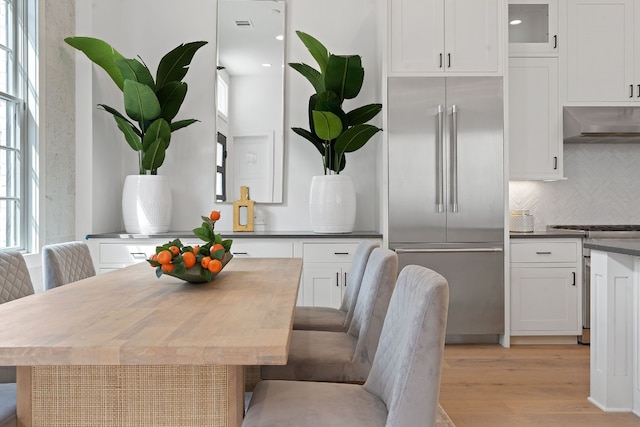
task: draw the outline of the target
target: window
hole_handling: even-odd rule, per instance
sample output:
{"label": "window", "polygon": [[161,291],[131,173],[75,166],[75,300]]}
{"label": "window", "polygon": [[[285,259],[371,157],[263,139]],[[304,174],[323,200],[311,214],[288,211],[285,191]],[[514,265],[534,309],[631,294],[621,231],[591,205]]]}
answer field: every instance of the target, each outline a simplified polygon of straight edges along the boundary
{"label": "window", "polygon": [[227,155],[226,144],[226,136],[219,132],[217,134],[216,170],[216,201],[222,202],[226,201],[226,159]]}
{"label": "window", "polygon": [[37,179],[36,169],[33,164],[37,159],[31,147],[35,147],[33,137],[28,139],[25,130],[37,121],[37,111],[32,110],[37,104],[34,93],[37,93],[37,84],[29,85],[37,80],[35,55],[37,51],[36,0],[0,0],[0,249],[31,249],[33,236],[32,227],[36,205],[32,183]]}

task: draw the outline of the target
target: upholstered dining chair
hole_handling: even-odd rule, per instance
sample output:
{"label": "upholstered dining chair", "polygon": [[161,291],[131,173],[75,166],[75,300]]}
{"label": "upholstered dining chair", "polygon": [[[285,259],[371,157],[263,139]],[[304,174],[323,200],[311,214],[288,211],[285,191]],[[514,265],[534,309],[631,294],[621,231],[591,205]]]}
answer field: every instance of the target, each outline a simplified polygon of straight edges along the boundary
{"label": "upholstered dining chair", "polygon": [[47,290],[93,276],[96,274],[89,248],[84,242],[73,241],[43,246],[42,253],[44,288]]}
{"label": "upholstered dining chair", "polygon": [[362,280],[369,257],[374,248],[379,246],[377,243],[365,240],[359,243],[354,253],[353,259],[347,277],[347,284],[341,307],[337,309],[330,307],[296,307],[294,314],[293,330],[320,330],[327,331],[346,332],[349,328],[359,293]]}
{"label": "upholstered dining chair", "polygon": [[353,319],[347,332],[293,330],[291,338],[287,365],[262,365],[260,371],[260,378],[267,379],[349,382],[363,383],[367,378],[378,344],[383,323],[397,277],[398,261],[396,253],[387,249],[377,248],[372,251],[365,269],[359,294],[354,311]]}
{"label": "upholstered dining chair", "polygon": [[423,426],[431,427],[435,425],[437,415],[449,295],[447,280],[434,271],[421,266],[410,265],[401,270],[387,313],[371,371],[364,385],[320,382],[267,380],[259,382],[254,391],[242,427],[268,427],[285,426],[308,427],[314,426],[391,427]]}
{"label": "upholstered dining chair", "polygon": [[[23,257],[19,252],[5,251],[0,251],[0,304],[12,301],[19,298],[33,294],[34,291],[28,268]],[[15,367],[11,366],[0,366],[0,427],[12,427],[17,425],[16,414],[16,374]]]}

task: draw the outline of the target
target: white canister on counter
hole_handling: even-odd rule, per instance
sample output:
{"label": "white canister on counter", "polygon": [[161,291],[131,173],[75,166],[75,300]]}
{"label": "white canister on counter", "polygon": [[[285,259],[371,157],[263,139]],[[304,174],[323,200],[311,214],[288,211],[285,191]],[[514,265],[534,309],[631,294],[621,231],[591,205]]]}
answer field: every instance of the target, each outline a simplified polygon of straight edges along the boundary
{"label": "white canister on counter", "polygon": [[510,232],[534,232],[534,217],[530,215],[529,210],[525,209],[518,210],[512,210],[510,217]]}

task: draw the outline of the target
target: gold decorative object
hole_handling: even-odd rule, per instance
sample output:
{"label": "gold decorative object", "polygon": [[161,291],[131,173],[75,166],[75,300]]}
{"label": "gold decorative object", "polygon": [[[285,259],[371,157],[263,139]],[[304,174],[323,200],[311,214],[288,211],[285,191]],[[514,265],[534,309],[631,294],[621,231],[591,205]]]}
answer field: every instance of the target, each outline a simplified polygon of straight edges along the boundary
{"label": "gold decorative object", "polygon": [[[249,187],[245,186],[241,186],[240,190],[241,196],[240,200],[233,201],[233,214],[234,218],[233,231],[254,231],[254,201],[250,200],[249,195]],[[246,213],[246,218],[243,218],[244,215],[240,215]]]}

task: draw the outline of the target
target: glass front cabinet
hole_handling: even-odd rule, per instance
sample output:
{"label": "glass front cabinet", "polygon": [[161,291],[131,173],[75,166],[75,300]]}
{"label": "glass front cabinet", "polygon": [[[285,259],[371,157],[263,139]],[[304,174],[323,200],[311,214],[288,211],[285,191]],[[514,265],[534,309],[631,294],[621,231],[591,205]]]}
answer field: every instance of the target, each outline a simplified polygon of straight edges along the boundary
{"label": "glass front cabinet", "polygon": [[520,56],[548,54],[557,54],[559,44],[558,35],[558,7],[557,0],[509,0],[508,9],[508,23],[509,56]]}

